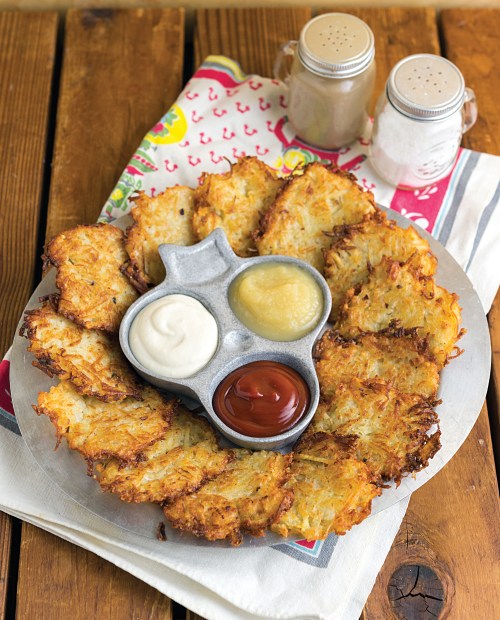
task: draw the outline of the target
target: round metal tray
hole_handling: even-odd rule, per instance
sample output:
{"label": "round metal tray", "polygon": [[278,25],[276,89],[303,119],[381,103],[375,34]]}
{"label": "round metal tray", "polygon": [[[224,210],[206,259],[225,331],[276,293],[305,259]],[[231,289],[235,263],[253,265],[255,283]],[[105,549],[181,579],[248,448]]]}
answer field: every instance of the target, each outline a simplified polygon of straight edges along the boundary
{"label": "round metal tray", "polygon": [[[436,283],[458,294],[462,312],[462,325],[467,331],[459,343],[465,352],[442,370],[438,396],[443,402],[437,409],[440,419],[442,449],[434,456],[427,468],[402,480],[398,487],[393,482],[372,504],[372,514],[378,513],[406,497],[434,476],[454,455],[466,438],[475,423],[485,399],[491,364],[491,349],[486,317],[480,301],[469,279],[447,250],[427,233],[398,213],[384,209],[403,229],[412,224],[429,243],[439,262]],[[40,391],[46,391],[57,382],[32,366],[33,356],[27,352],[28,341],[16,334],[13,345],[11,361],[11,390],[14,407],[24,440],[38,463],[50,478],[69,496],[87,510],[124,529],[149,538],[155,538],[157,526],[163,516],[160,508],[151,504],[129,504],[121,501],[115,496],[103,493],[97,483],[87,475],[84,461],[78,453],[70,450],[64,441],[55,452],[55,435],[53,426],[47,416],[37,416],[32,408]],[[166,525],[168,541],[201,546],[230,546],[225,542],[213,543],[181,533]],[[26,307],[26,311],[39,305],[39,297],[55,291],[55,275],[53,269],[37,287]],[[242,547],[266,546],[289,541],[295,538],[284,539],[272,533],[260,538],[245,536]],[[116,223],[122,229],[131,220],[126,216]]]}

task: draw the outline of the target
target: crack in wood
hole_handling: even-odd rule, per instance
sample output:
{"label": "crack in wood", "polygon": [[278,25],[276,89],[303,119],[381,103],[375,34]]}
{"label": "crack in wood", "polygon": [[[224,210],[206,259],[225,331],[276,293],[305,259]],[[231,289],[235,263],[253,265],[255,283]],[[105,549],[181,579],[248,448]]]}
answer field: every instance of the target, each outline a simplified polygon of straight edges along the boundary
{"label": "crack in wood", "polygon": [[390,602],[397,617],[403,620],[423,620],[431,617],[438,618],[444,606],[445,594],[442,584],[438,576],[430,567],[423,565],[402,565],[394,572],[388,586],[388,593]]}

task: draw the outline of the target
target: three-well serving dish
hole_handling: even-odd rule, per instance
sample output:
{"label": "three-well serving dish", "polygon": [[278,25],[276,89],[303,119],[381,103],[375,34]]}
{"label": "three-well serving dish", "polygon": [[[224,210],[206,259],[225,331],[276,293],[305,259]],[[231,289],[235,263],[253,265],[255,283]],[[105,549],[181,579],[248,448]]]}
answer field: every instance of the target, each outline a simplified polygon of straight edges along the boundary
{"label": "three-well serving dish", "polygon": [[[319,386],[312,357],[312,347],[327,320],[331,306],[331,296],[327,284],[317,271],[306,263],[295,258],[270,256],[246,259],[238,258],[231,248],[222,229],[217,229],[203,241],[188,247],[161,245],[159,251],[165,266],[167,275],[164,282],[142,296],[128,309],[120,328],[120,344],[127,358],[142,377],[159,388],[193,398],[202,404],[212,424],[228,439],[240,446],[256,449],[278,449],[295,441],[306,428],[314,415],[319,399]],[[196,298],[213,315],[218,325],[218,345],[215,353],[206,366],[190,377],[173,379],[148,369],[138,361],[131,348],[129,338],[131,326],[139,313],[154,301],[172,294],[181,294]],[[296,425],[281,434],[269,437],[250,437],[237,432],[225,424],[214,411],[213,400],[216,389],[225,376],[242,365],[261,360],[274,360],[295,369],[305,380],[309,389],[310,401],[308,409]],[[229,291],[232,283],[248,268],[270,263],[294,265],[308,272],[321,290],[323,298],[323,308],[317,324],[309,333],[297,340],[281,342],[261,337],[239,321],[230,306]]]}

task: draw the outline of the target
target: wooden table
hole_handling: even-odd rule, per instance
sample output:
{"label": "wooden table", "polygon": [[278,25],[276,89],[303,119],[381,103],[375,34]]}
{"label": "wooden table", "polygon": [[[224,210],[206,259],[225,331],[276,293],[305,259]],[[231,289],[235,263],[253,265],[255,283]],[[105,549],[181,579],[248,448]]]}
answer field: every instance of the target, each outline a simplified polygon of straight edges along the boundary
{"label": "wooden table", "polygon": [[[7,349],[23,308],[40,276],[40,256],[44,242],[63,229],[94,221],[116,180],[143,136],[175,99],[195,66],[209,53],[224,53],[239,61],[245,71],[269,75],[279,43],[295,37],[313,12],[309,8],[197,10],[192,41],[187,36],[183,9],[69,11],[64,18],[54,13],[0,13],[0,277],[2,296],[0,331],[1,353]],[[489,315],[494,354],[490,395],[470,436],[452,461],[411,499],[409,509],[364,610],[365,619],[450,617],[463,620],[500,618],[498,587],[500,580],[498,491],[492,440],[499,437],[500,341],[500,295]],[[197,618],[151,588],[98,557],[34,527],[0,513],[0,618],[43,619]],[[480,115],[476,126],[465,137],[464,146],[500,156],[500,111],[497,98],[500,91],[499,10],[450,9],[442,12],[439,19],[432,8],[351,10],[371,25],[376,38],[378,72],[376,98],[392,66],[403,56],[418,52],[442,53],[460,66],[468,85],[476,90]]]}

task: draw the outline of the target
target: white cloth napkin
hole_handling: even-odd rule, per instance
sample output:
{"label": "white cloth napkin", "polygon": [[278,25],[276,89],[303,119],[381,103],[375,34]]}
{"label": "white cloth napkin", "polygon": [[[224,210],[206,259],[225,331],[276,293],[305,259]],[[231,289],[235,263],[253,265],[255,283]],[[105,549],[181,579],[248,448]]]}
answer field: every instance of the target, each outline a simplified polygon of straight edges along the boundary
{"label": "white cloth napkin", "polygon": [[[408,507],[408,498],[368,519],[343,537],[330,536],[325,542],[281,544],[273,548],[227,549],[189,546],[147,539],[120,529],[85,510],[55,486],[35,462],[19,434],[9,399],[7,379],[9,362],[6,358],[0,366],[0,509],[96,553],[131,573],[205,618],[216,620],[258,618],[288,619],[357,620]],[[462,150],[451,175],[427,189],[413,192],[396,191],[377,178],[366,158],[369,131],[354,144],[338,151],[319,151],[295,138],[286,118],[286,89],[281,83],[258,76],[245,76],[237,64],[224,57],[209,57],[190,81],[176,103],[144,138],[103,209],[102,219],[110,220],[128,211],[128,197],[138,188],[154,194],[177,183],[195,186],[202,171],[219,172],[228,170],[227,160],[245,154],[258,156],[285,173],[299,163],[316,160],[333,161],[354,172],[363,186],[372,190],[378,202],[402,213],[433,233],[450,251],[470,276],[486,311],[490,307],[499,285],[500,231],[500,158]]]}

